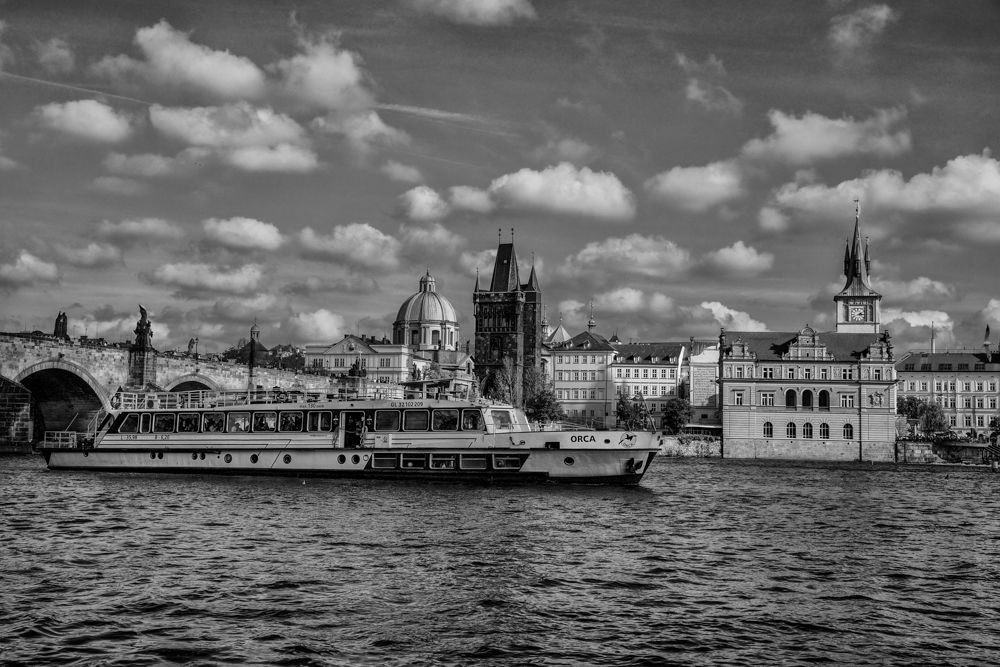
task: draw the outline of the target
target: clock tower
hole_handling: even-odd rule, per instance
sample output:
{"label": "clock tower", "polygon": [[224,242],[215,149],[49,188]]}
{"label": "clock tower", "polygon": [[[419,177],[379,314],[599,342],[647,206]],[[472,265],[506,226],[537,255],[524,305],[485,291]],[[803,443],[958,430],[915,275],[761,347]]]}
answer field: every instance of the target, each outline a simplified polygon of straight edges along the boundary
{"label": "clock tower", "polygon": [[869,245],[867,239],[863,245],[860,229],[860,204],[856,199],[856,218],[853,239],[846,246],[844,260],[844,274],[846,278],[845,286],[834,298],[836,305],[836,332],[841,333],[879,333],[880,314],[879,309],[882,296],[872,289],[869,276],[870,268]]}

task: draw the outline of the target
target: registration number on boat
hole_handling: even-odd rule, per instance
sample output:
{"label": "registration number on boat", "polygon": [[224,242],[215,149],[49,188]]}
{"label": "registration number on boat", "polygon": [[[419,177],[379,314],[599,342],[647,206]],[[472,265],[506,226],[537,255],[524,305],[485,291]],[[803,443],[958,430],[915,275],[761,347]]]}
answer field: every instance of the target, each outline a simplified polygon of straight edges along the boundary
{"label": "registration number on boat", "polygon": [[403,408],[424,407],[424,401],[394,401],[390,403],[390,407],[397,408]]}

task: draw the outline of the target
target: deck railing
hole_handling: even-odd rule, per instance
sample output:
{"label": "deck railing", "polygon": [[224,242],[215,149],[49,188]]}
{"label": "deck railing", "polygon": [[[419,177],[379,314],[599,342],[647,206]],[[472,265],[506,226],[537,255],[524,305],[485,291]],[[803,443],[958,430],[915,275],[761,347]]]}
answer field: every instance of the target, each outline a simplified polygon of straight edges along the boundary
{"label": "deck railing", "polygon": [[76,449],[78,446],[78,439],[79,433],[75,431],[46,431],[44,435],[43,446],[47,448],[60,449]]}

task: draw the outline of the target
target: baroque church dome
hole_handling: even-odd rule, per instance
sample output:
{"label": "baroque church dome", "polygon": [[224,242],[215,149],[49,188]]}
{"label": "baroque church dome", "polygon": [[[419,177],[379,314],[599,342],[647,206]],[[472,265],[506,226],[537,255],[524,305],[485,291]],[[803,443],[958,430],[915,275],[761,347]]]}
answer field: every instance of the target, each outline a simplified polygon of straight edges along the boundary
{"label": "baroque church dome", "polygon": [[419,290],[404,301],[399,310],[393,326],[395,343],[423,349],[454,349],[458,342],[458,319],[456,311],[451,302],[437,291],[436,281],[429,271],[419,280]]}

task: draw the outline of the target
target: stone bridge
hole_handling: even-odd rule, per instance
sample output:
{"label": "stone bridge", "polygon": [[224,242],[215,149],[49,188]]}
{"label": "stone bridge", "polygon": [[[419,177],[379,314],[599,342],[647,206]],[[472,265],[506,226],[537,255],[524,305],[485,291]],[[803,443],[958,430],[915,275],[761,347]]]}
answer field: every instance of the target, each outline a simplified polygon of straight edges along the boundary
{"label": "stone bridge", "polygon": [[[0,449],[25,449],[33,441],[41,438],[45,430],[84,430],[101,408],[109,409],[111,398],[118,389],[130,384],[130,351],[128,347],[98,346],[47,336],[31,336],[0,333]],[[249,381],[249,367],[239,364],[199,359],[192,355],[163,354],[153,351],[147,363],[158,386],[169,391],[246,389]],[[266,368],[254,368],[254,384],[267,388],[278,387],[289,389],[322,390],[331,386],[327,377]]]}

